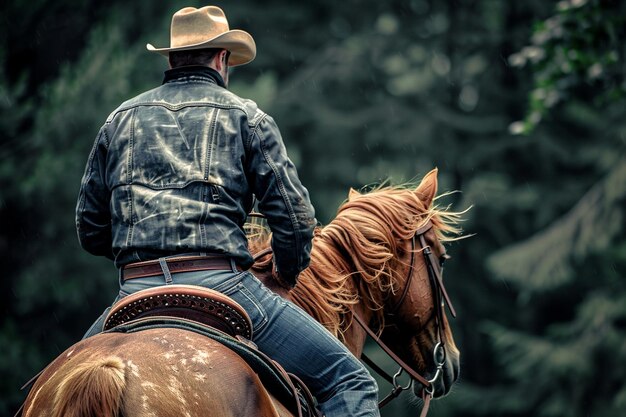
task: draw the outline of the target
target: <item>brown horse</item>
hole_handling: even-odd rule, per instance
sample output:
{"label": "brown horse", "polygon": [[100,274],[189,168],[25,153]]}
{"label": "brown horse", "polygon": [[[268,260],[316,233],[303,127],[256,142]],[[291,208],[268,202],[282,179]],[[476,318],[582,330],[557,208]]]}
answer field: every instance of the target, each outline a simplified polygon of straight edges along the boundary
{"label": "brown horse", "polygon": [[[386,187],[363,194],[351,190],[348,200],[339,209],[336,217],[329,225],[316,229],[310,267],[301,274],[298,285],[287,296],[330,330],[357,356],[361,355],[368,330],[379,338],[416,382],[412,388],[416,394],[427,390],[429,397],[446,395],[459,373],[459,352],[454,343],[442,303],[449,300],[442,283],[439,261],[446,257],[442,243],[459,233],[455,226],[460,214],[438,209],[432,204],[437,190],[437,170],[432,170],[415,189]],[[153,329],[132,333],[105,333],[78,342],[51,363],[34,385],[25,403],[24,416],[76,417],[87,416],[189,416],[288,416],[292,415],[265,390],[258,377],[240,357],[222,345],[193,332],[177,329]],[[253,270],[271,286],[267,272],[271,266],[271,255],[260,256]],[[267,253],[267,235],[250,235],[250,246],[253,253]]]}

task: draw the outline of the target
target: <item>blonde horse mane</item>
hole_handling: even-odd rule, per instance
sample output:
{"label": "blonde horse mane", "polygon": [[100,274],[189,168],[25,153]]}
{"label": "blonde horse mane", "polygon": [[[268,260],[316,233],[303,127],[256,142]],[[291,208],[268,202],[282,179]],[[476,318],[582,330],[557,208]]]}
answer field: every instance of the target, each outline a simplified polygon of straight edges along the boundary
{"label": "blonde horse mane", "polygon": [[[290,293],[289,298],[305,310],[343,342],[343,332],[351,324],[353,305],[362,300],[367,310],[375,311],[375,318],[382,328],[383,320],[384,295],[398,292],[396,283],[404,277],[399,277],[399,270],[402,270],[398,255],[398,243],[412,238],[418,228],[428,221],[432,221],[436,235],[443,242],[459,239],[460,230],[457,226],[463,212],[455,212],[432,205],[428,207],[418,196],[415,190],[404,186],[383,186],[363,194],[351,190],[348,200],[339,207],[336,217],[327,226],[315,228],[310,266],[299,277],[298,284]],[[268,233],[256,226],[252,226],[249,233],[250,249],[253,254],[261,252],[269,246],[270,238]],[[271,266],[271,256],[267,255],[257,260],[252,269],[258,272],[265,271]]]}

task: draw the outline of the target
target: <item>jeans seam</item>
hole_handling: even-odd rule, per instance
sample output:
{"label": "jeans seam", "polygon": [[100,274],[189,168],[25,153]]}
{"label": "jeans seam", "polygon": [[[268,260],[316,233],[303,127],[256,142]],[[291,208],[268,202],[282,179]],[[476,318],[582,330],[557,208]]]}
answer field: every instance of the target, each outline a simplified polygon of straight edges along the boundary
{"label": "jeans seam", "polygon": [[265,328],[269,321],[268,314],[260,303],[255,300],[251,292],[242,284],[239,284],[242,286],[238,289],[244,297],[248,299],[249,302],[252,303],[259,312],[261,317],[260,323],[258,325],[254,330],[254,332],[260,332]]}

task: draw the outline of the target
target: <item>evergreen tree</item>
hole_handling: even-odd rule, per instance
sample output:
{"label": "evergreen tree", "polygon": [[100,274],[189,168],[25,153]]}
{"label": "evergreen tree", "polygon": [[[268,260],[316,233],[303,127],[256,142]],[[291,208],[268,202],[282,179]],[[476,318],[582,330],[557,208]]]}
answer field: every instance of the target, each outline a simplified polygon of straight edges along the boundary
{"label": "evergreen tree", "polygon": [[[537,24],[531,43],[510,58],[515,64],[531,61],[534,88],[530,96],[530,109],[524,122],[513,123],[512,132],[532,134],[565,122],[576,126],[588,139],[580,146],[577,158],[571,158],[568,165],[579,171],[578,175],[562,178],[567,189],[581,189],[581,170],[596,181],[573,207],[561,216],[551,216],[549,224],[526,239],[493,254],[489,260],[489,266],[495,277],[513,285],[517,292],[516,319],[509,322],[489,321],[482,327],[492,340],[497,362],[505,372],[499,385],[490,387],[489,405],[481,407],[481,414],[495,415],[588,416],[619,416],[626,407],[626,390],[624,364],[626,352],[626,288],[624,273],[626,269],[626,237],[624,223],[626,196],[626,157],[623,139],[625,125],[623,118],[625,92],[623,58],[626,21],[623,3],[608,1],[572,1],[558,2],[557,14]],[[486,388],[475,390],[473,397],[484,396]],[[523,393],[522,399],[509,393]]]}

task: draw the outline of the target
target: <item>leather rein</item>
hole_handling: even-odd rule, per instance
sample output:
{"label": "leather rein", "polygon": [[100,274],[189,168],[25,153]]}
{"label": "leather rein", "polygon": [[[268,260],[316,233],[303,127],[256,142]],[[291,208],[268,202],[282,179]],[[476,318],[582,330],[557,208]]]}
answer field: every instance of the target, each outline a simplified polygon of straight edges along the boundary
{"label": "leather rein", "polygon": [[[358,314],[354,312],[354,319],[388,356],[400,366],[399,370],[392,377],[366,355],[362,354],[363,361],[393,386],[392,390],[384,399],[379,402],[379,408],[383,407],[400,395],[402,391],[410,389],[414,381],[418,381],[423,387],[422,392],[423,406],[419,417],[426,417],[434,392],[433,383],[443,375],[443,368],[446,358],[445,341],[442,337],[443,327],[444,304],[447,304],[452,316],[456,318],[456,313],[443,283],[442,275],[443,269],[424,237],[427,232],[433,228],[433,222],[429,221],[417,229],[411,240],[411,257],[405,285],[400,298],[391,310],[391,314],[395,313],[403,304],[410,288],[415,265],[416,241],[419,241],[421,251],[425,259],[434,300],[434,307],[433,314],[429,320],[436,319],[438,341],[433,349],[433,358],[436,368],[434,376],[430,379],[420,374],[405,362],[386,344],[380,338]],[[411,377],[411,381],[404,387],[397,381],[404,371]]]}

